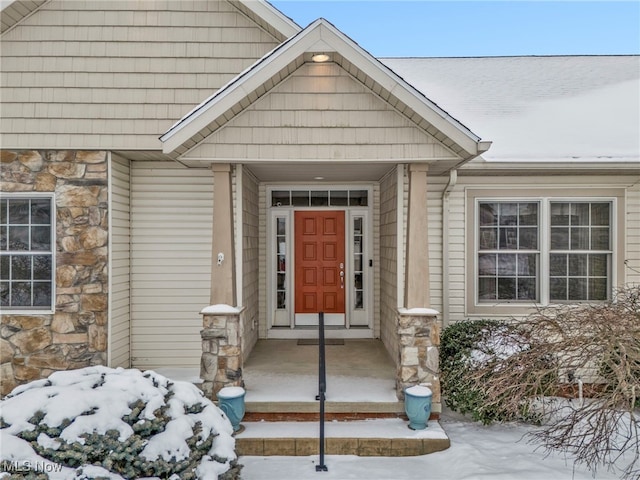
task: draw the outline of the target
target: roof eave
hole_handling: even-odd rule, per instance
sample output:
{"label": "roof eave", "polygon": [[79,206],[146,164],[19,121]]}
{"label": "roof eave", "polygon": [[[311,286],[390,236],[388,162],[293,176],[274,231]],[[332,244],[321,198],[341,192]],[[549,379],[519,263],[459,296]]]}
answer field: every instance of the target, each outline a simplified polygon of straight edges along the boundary
{"label": "roof eave", "polygon": [[1,20],[0,33],[4,34],[13,28],[26,18],[30,16],[44,4],[51,0],[32,0],[29,2],[20,2],[14,1],[11,3],[5,5],[1,10]]}
{"label": "roof eave", "polygon": [[569,159],[565,158],[543,159],[512,159],[490,160],[479,157],[461,167],[459,173],[467,175],[499,175],[503,174],[524,175],[529,173],[551,175],[568,174],[575,175],[602,174],[611,175],[633,175],[640,176],[640,158],[634,157],[590,158],[575,158]]}
{"label": "roof eave", "polygon": [[281,35],[281,41],[291,37],[295,35],[303,29],[294,21],[268,2],[264,0],[228,0],[232,3],[236,3],[240,4],[257,16],[262,19],[273,28]]}

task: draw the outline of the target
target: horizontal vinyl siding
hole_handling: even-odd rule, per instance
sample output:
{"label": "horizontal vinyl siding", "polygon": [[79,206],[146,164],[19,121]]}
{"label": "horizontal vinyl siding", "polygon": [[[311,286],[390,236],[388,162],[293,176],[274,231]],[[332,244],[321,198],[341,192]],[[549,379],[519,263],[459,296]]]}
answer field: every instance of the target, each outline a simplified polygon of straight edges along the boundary
{"label": "horizontal vinyl siding", "polygon": [[202,317],[198,313],[209,304],[211,273],[211,251],[213,186],[211,170],[189,169],[171,164],[133,162],[132,167],[132,230],[132,364],[139,368],[153,368],[166,366],[198,368],[200,362]]}
{"label": "horizontal vinyl siding", "polygon": [[243,236],[242,241],[243,255],[242,272],[243,292],[242,305],[246,308],[244,312],[243,345],[243,353],[246,359],[258,339],[259,303],[259,275],[260,271],[259,250],[260,245],[259,226],[259,189],[257,179],[245,170],[242,182],[243,190],[242,194],[243,202]]}
{"label": "horizontal vinyl siding", "polygon": [[448,179],[440,177],[428,176],[427,194],[428,230],[429,268],[430,307],[440,312],[443,312],[443,304],[442,300],[443,290],[443,274],[442,235],[443,231],[442,222],[442,193]]}
{"label": "horizontal vinyl siding", "polygon": [[112,267],[111,316],[110,339],[110,366],[128,368],[130,364],[130,166],[129,161],[113,155],[111,165],[111,211],[112,253],[111,257]]}
{"label": "horizontal vinyl siding", "polygon": [[381,309],[381,261],[380,263],[381,241],[380,206],[381,204],[380,183],[373,184],[373,248],[374,269],[373,290],[373,305],[374,309],[373,314],[373,326],[375,338],[381,338],[381,317],[380,313]]}
{"label": "horizontal vinyl siding", "polygon": [[[584,198],[588,198],[590,191],[605,192],[605,196],[613,196],[617,189],[626,188],[626,216],[618,217],[625,219],[626,229],[618,223],[617,236],[624,235],[624,251],[617,251],[617,264],[622,266],[623,272],[618,271],[614,284],[620,279],[627,282],[640,282],[640,214],[640,188],[637,183],[639,177],[610,176],[606,177],[580,176],[539,176],[465,177],[458,177],[458,181],[450,196],[449,243],[449,273],[448,280],[450,289],[448,303],[450,307],[449,321],[453,322],[471,318],[491,317],[490,313],[469,315],[464,302],[474,297],[475,292],[466,290],[468,275],[473,276],[473,258],[467,258],[467,242],[472,242],[474,231],[468,231],[467,216],[473,215],[472,211],[466,212],[466,188],[487,188],[487,196],[499,193],[501,189],[530,190],[539,191],[546,197],[562,197],[572,190],[578,189],[584,193]],[[508,316],[518,314],[505,310],[503,314]],[[622,263],[627,259],[626,266]]]}
{"label": "horizontal vinyl siding", "polygon": [[258,259],[259,269],[258,273],[259,317],[259,338],[267,338],[268,331],[267,318],[267,246],[267,201],[266,187],[264,183],[258,183],[258,236],[259,240],[258,251]]}
{"label": "horizontal vinyl siding", "polygon": [[178,119],[276,46],[278,41],[226,1],[184,1],[180,0],[108,1],[51,0],[2,36],[2,71],[0,75],[3,94],[3,113],[0,123],[4,146],[31,148],[99,148],[115,150],[138,149],[161,149],[158,137]]}
{"label": "horizontal vinyl siding", "polygon": [[640,285],[640,184],[637,183],[627,190],[627,213],[626,220],[627,224],[626,237],[626,249],[625,266],[626,282]]}
{"label": "horizontal vinyl siding", "polygon": [[[449,236],[449,273],[448,278],[443,280],[449,282],[449,298],[442,301],[448,301],[449,307],[449,315],[448,322],[459,321],[465,319],[465,286],[466,272],[473,276],[471,268],[465,270],[466,240],[467,236],[465,233],[465,193],[463,187],[456,186],[449,196],[449,225],[443,228],[448,228]],[[471,237],[468,241],[472,241]]]}
{"label": "horizontal vinyl siding", "polygon": [[380,337],[394,362],[399,362],[399,352],[397,340],[396,321],[398,302],[398,293],[397,282],[400,281],[397,269],[397,224],[398,220],[397,203],[398,188],[396,171],[394,170],[380,181],[380,261]]}

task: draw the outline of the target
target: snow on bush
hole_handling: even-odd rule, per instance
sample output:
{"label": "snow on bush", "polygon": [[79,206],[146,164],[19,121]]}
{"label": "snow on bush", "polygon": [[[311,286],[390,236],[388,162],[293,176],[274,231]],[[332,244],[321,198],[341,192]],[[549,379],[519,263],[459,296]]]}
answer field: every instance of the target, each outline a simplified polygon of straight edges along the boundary
{"label": "snow on bush", "polygon": [[478,371],[487,367],[497,365],[496,360],[504,359],[530,348],[528,339],[522,336],[521,332],[509,324],[494,320],[475,320],[452,323],[444,329],[441,336],[440,361],[443,396],[448,407],[463,414],[470,414],[473,419],[488,424],[495,421],[504,421],[521,418],[520,414],[516,415],[504,415],[502,411],[494,406],[487,408],[487,398],[485,390],[481,382],[477,382],[475,376]]}
{"label": "snow on bush", "polygon": [[16,475],[11,478],[86,479],[93,478],[120,479],[124,478],[217,479],[231,480],[239,477],[240,466],[236,464],[235,440],[232,436],[233,429],[228,419],[196,386],[186,382],[173,382],[155,372],[97,366],[77,370],[56,372],[48,378],[17,387],[0,404],[1,470]]}
{"label": "snow on bush", "polygon": [[[448,354],[442,359],[443,392],[459,411],[471,411],[475,420],[491,421],[509,419],[537,420],[541,425],[531,437],[550,451],[561,451],[572,455],[576,464],[583,464],[594,473],[603,467],[617,471],[625,478],[640,480],[640,328],[640,286],[628,285],[616,291],[612,301],[605,302],[556,305],[540,309],[529,316],[513,320],[504,326],[494,323],[462,325],[443,331],[441,354]],[[578,397],[572,401],[556,400],[557,396]]]}

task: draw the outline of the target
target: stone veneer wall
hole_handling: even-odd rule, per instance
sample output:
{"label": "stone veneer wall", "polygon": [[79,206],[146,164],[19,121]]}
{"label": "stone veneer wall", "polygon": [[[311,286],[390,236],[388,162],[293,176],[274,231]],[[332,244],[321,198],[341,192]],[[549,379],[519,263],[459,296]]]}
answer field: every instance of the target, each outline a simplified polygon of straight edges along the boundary
{"label": "stone veneer wall", "polygon": [[239,386],[244,387],[243,374],[244,355],[242,349],[243,328],[244,322],[243,316],[244,308],[226,312],[217,310],[216,306],[206,308],[202,311],[203,317],[203,330],[201,330],[202,348],[200,378],[204,381],[200,386],[206,397],[212,400],[217,400],[217,394],[223,388],[229,386]]}
{"label": "stone veneer wall", "polygon": [[396,387],[398,398],[404,399],[404,389],[416,385],[428,385],[433,393],[432,401],[433,403],[432,412],[441,413],[441,393],[439,377],[439,352],[441,324],[437,317],[437,312],[430,309],[418,309],[410,310],[400,309],[398,313],[397,330],[399,349],[399,363],[397,368]]}
{"label": "stone veneer wall", "polygon": [[18,384],[45,377],[56,371],[107,363],[108,281],[108,180],[107,153],[103,151],[19,151],[1,150],[1,192],[53,192],[56,212],[55,253],[55,314],[26,314],[14,315],[2,311],[0,328],[1,394],[5,395]]}

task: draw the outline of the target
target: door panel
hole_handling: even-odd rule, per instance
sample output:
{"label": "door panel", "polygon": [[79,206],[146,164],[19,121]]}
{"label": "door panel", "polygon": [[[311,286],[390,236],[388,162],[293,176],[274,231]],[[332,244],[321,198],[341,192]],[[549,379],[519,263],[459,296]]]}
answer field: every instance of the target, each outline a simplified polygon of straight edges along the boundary
{"label": "door panel", "polygon": [[[341,314],[342,321],[344,325],[345,303],[344,271],[345,261],[345,211],[295,211],[295,309],[296,317],[300,314],[315,314],[322,311],[328,314]],[[300,318],[311,318],[307,315],[300,315]],[[308,320],[303,323],[308,325]]]}

